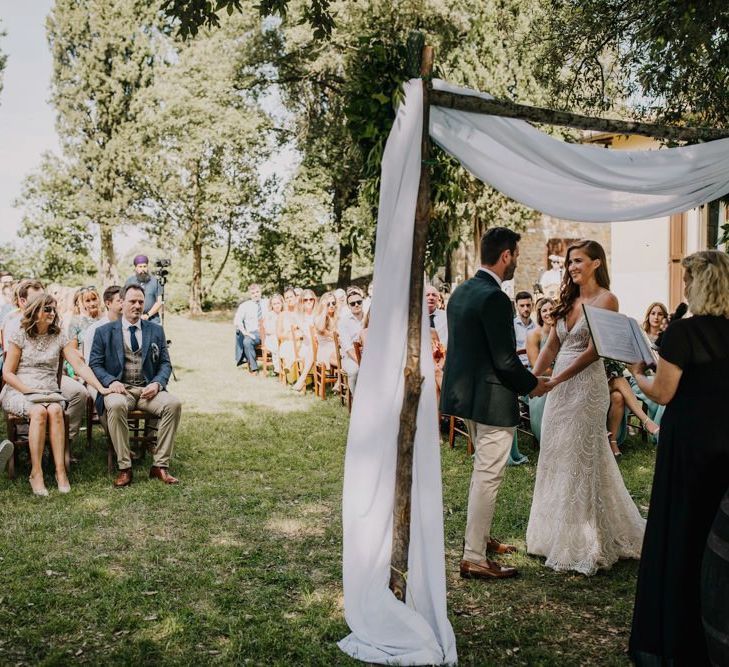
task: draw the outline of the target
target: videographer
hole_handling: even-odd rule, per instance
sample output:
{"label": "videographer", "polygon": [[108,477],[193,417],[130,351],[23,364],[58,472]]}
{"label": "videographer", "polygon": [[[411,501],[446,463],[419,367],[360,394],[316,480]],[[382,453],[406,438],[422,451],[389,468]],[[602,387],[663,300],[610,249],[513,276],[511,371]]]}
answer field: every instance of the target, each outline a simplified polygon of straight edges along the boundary
{"label": "videographer", "polygon": [[132,285],[138,285],[142,287],[145,297],[143,312],[141,318],[160,325],[160,311],[163,307],[163,299],[161,286],[156,276],[152,275],[149,271],[149,260],[147,256],[143,255],[137,255],[133,261],[135,273],[126,280],[125,287]]}

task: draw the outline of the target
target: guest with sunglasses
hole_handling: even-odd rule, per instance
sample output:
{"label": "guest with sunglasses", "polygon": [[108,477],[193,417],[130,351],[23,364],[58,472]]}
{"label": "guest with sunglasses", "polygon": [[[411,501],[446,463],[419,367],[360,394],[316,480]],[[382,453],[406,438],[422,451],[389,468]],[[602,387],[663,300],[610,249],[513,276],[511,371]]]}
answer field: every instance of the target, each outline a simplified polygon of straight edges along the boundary
{"label": "guest with sunglasses", "polygon": [[347,291],[347,303],[348,307],[339,321],[338,328],[340,340],[340,352],[342,360],[342,368],[347,374],[350,388],[354,394],[359,367],[354,345],[356,341],[360,341],[360,333],[363,327],[364,319],[363,303],[364,299],[362,291],[356,287],[350,287]]}
{"label": "guest with sunglasses", "polygon": [[[298,298],[293,287],[287,287],[284,291],[283,297],[284,301],[284,308],[277,318],[276,330],[279,346],[279,361],[285,371],[290,372],[293,366],[295,356],[292,335],[292,329],[296,323],[298,315]],[[288,382],[293,381],[289,375]]]}
{"label": "guest with sunglasses", "polygon": [[40,496],[48,496],[41,465],[47,429],[49,433],[59,493],[69,493],[70,487],[65,467],[64,399],[58,384],[58,366],[61,353],[72,366],[75,372],[102,394],[110,393],[99,382],[71,341],[60,329],[55,298],[42,293],[28,303],[24,309],[19,328],[10,336],[7,346],[7,358],[3,370],[4,389],[0,394],[0,401],[4,412],[29,418],[29,446],[31,461],[30,485],[34,494]]}
{"label": "guest with sunglasses", "polygon": [[314,361],[314,357],[312,335],[312,329],[315,325],[315,312],[318,299],[315,293],[310,289],[306,289],[302,291],[301,300],[301,308],[296,319],[296,335],[299,341],[299,354],[302,361],[302,369],[300,375],[293,388],[297,391],[301,392],[305,392],[307,377],[313,367]]}
{"label": "guest with sunglasses", "polygon": [[[79,433],[80,427],[85,416],[88,396],[88,392],[82,384],[66,374],[62,374],[60,390],[66,402],[66,410],[69,420],[69,440],[73,441]],[[16,301],[19,308],[7,318],[2,337],[5,341],[10,340],[11,336],[20,329],[22,312],[33,300],[45,293],[45,286],[40,281],[32,279],[23,279],[19,285],[16,296]],[[55,299],[56,306],[56,317],[59,328],[63,330],[62,317],[58,299]]]}
{"label": "guest with sunglasses", "polygon": [[337,304],[334,292],[326,292],[321,298],[318,306],[315,320],[315,324],[317,339],[317,356],[316,360],[317,364],[323,363],[328,369],[337,365],[337,358],[334,340],[334,334],[337,330]]}

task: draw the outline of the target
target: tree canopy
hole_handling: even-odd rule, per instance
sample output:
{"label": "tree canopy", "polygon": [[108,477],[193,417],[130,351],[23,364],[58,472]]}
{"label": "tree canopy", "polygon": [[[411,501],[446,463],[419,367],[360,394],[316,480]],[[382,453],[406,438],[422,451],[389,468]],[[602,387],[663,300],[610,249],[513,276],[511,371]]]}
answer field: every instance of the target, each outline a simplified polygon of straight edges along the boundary
{"label": "tree canopy", "polygon": [[[541,69],[542,80],[556,92],[565,106],[587,102],[597,107],[608,108],[627,101],[632,110],[668,121],[689,121],[693,124],[725,126],[729,115],[729,97],[726,93],[729,76],[729,5],[723,0],[544,0],[543,12],[546,37],[541,43],[544,57]],[[611,83],[618,83],[620,95],[610,89]]]}
{"label": "tree canopy", "polygon": [[[244,12],[243,0],[163,0],[161,7],[168,17],[177,24],[179,33],[183,38],[194,37],[201,27],[220,27],[222,13],[232,15],[235,11]],[[303,9],[301,21],[310,26],[316,39],[321,39],[329,36],[334,26],[334,19],[330,9],[331,0],[308,0]],[[260,0],[256,5],[249,1],[245,3],[245,8],[256,8],[262,17],[274,15],[285,17],[291,0]]]}

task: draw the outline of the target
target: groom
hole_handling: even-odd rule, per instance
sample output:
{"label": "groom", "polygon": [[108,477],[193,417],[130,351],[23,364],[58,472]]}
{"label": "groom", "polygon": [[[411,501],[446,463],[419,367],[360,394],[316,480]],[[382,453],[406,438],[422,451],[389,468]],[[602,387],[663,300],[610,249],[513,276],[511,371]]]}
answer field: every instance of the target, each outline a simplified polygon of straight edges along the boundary
{"label": "groom", "polygon": [[460,285],[451,296],[447,307],[448,337],[449,341],[442,385],[440,410],[445,414],[458,416],[466,420],[475,449],[474,466],[470,485],[464,553],[460,566],[460,576],[467,578],[505,578],[517,575],[516,568],[504,566],[486,557],[487,552],[502,554],[516,552],[515,547],[500,543],[490,533],[497,494],[509,456],[515,430],[519,420],[518,395],[540,396],[548,390],[543,379],[538,379],[523,366],[516,353],[512,306],[509,298],[501,289],[502,281],[511,279],[517,266],[519,234],[504,227],[495,227],[485,232],[480,243],[481,267],[474,277]]}

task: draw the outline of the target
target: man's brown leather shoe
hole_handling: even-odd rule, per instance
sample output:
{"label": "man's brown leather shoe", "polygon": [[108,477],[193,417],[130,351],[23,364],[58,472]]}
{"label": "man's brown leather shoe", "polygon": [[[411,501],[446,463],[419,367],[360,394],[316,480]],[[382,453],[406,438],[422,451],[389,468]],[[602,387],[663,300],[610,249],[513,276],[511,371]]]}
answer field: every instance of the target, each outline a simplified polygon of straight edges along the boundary
{"label": "man's brown leather shoe", "polygon": [[517,547],[503,543],[502,543],[495,539],[492,538],[487,541],[487,551],[498,554],[509,554],[517,552]]}
{"label": "man's brown leather shoe", "polygon": [[464,578],[489,579],[496,579],[507,578],[516,576],[518,572],[516,568],[503,566],[497,562],[486,559],[478,563],[474,563],[467,560],[461,560],[460,567],[460,576]]}
{"label": "man's brown leather shoe", "polygon": [[120,470],[118,475],[113,484],[114,488],[120,488],[125,487],[130,485],[132,481],[132,469],[130,468]]}
{"label": "man's brown leather shoe", "polygon": [[155,466],[151,466],[149,473],[149,478],[156,478],[167,484],[177,484],[179,480],[169,474],[166,468]]}

